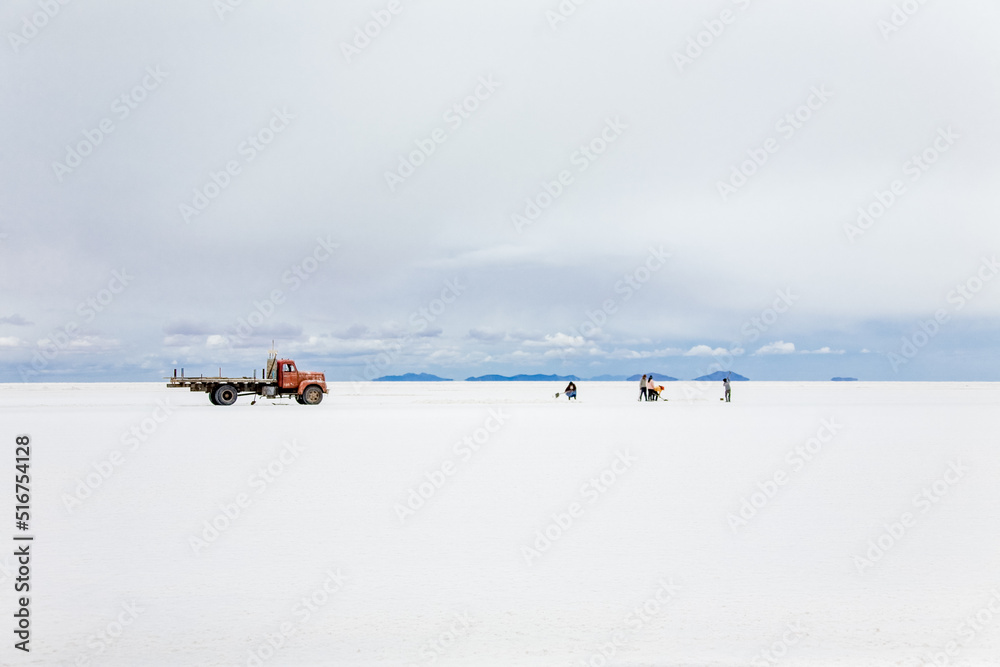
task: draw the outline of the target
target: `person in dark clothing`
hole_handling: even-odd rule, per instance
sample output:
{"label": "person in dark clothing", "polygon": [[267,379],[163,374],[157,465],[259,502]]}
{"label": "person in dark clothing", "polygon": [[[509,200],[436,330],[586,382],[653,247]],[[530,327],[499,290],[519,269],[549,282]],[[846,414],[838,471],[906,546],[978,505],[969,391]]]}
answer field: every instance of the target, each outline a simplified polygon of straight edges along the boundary
{"label": "person in dark clothing", "polygon": [[577,389],[575,383],[571,380],[565,389],[564,392],[568,400],[576,399],[577,393]]}
{"label": "person in dark clothing", "polygon": [[640,390],[639,401],[644,401],[647,397],[647,376],[643,375],[640,381]]}

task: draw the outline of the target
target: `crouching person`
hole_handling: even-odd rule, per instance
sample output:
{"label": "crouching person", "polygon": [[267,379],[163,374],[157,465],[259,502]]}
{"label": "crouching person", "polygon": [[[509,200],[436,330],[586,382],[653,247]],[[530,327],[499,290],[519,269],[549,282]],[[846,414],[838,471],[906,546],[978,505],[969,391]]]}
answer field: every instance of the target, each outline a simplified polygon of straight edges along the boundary
{"label": "crouching person", "polygon": [[574,382],[570,381],[566,388],[565,387],[564,393],[568,400],[576,399],[577,394],[577,390],[576,386]]}

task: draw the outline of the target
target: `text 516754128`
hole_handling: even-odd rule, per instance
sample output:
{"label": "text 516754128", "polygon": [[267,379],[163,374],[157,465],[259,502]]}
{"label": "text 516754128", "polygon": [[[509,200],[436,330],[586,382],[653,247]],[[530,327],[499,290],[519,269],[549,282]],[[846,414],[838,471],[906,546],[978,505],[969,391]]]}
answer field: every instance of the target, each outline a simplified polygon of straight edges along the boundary
{"label": "text 516754128", "polygon": [[14,587],[16,603],[14,634],[16,638],[14,648],[29,652],[30,636],[30,569],[32,536],[24,534],[30,529],[30,436],[24,435],[15,437],[15,528],[20,532],[14,536],[14,555],[17,560],[17,575],[14,580]]}

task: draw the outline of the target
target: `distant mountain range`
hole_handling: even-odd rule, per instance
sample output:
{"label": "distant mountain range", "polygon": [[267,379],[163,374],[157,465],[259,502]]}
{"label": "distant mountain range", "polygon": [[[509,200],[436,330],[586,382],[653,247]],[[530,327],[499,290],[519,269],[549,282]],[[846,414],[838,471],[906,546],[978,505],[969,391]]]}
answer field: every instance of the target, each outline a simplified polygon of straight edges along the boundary
{"label": "distant mountain range", "polygon": [[[625,376],[611,375],[603,375],[590,378],[583,378],[573,375],[566,376],[537,374],[532,375],[520,374],[515,376],[487,375],[465,378],[470,382],[578,382],[582,381],[599,382],[616,382],[623,381],[636,382],[640,380],[642,375]],[[375,382],[449,382],[454,380],[424,373],[407,373],[402,375],[385,376],[374,379]],[[748,381],[749,379],[739,374],[721,371],[697,378],[694,381],[720,381],[728,375],[732,381]],[[663,382],[669,382],[678,381],[678,378],[658,373],[652,373],[654,381]],[[856,380],[853,378],[834,378],[834,381]]]}
{"label": "distant mountain range", "polygon": [[693,381],[721,381],[727,377],[732,381],[749,381],[749,378],[747,378],[734,372],[722,371],[717,371],[717,372],[697,378]]}
{"label": "distant mountain range", "polygon": [[468,377],[466,381],[498,382],[505,381],[530,382],[539,381],[582,381],[579,377],[572,375],[567,376],[551,375],[524,375],[522,374],[511,377],[496,375],[487,375],[476,377]]}
{"label": "distant mountain range", "polygon": [[439,376],[423,373],[418,374],[410,373],[397,376],[385,376],[372,380],[376,382],[449,382],[454,380],[438,377]]}
{"label": "distant mountain range", "polygon": [[[654,381],[664,381],[669,382],[674,381],[678,381],[677,378],[666,375],[655,373],[652,374]],[[643,375],[637,374],[624,379],[631,382],[636,382],[642,379]]]}
{"label": "distant mountain range", "polygon": [[856,378],[846,377],[835,377],[830,380],[836,382],[855,382],[859,380]]}

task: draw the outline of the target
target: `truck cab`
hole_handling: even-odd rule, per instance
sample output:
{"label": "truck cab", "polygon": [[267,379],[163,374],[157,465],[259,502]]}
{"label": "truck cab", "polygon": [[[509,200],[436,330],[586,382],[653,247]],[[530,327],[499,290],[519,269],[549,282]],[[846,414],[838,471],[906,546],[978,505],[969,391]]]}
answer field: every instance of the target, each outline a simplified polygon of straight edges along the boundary
{"label": "truck cab", "polygon": [[298,403],[309,404],[317,404],[322,400],[323,394],[328,392],[324,373],[298,371],[295,361],[288,359],[276,359],[274,365],[276,372],[277,386],[280,394],[294,394]]}

